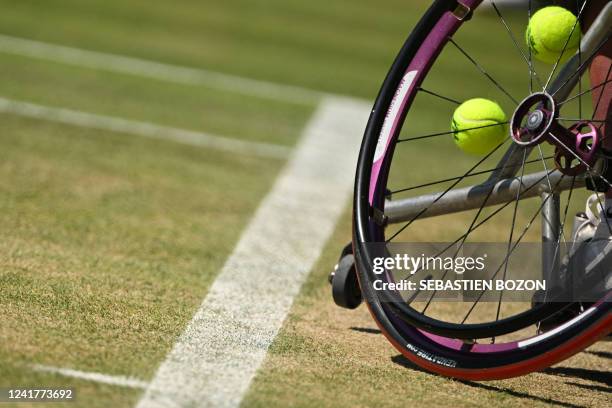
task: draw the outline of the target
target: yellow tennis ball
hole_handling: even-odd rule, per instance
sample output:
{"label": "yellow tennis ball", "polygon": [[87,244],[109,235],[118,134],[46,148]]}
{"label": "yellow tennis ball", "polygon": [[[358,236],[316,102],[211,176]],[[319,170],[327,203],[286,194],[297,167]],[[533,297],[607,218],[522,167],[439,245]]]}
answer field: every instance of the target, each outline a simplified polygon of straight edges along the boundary
{"label": "yellow tennis ball", "polygon": [[452,118],[451,128],[455,142],[460,149],[468,153],[478,155],[483,155],[489,153],[503,141],[508,134],[508,130],[506,122],[507,118],[502,108],[496,103],[490,100],[481,98],[476,98],[463,102],[455,111]]}
{"label": "yellow tennis ball", "polygon": [[526,33],[526,41],[531,50],[533,56],[537,59],[546,63],[553,64],[558,60],[565,45],[565,50],[562,57],[560,58],[560,62],[564,62],[570,57],[576,53],[580,42],[581,32],[580,24],[577,20],[576,16],[566,9],[558,6],[550,6],[541,9],[534,14],[529,21]]}

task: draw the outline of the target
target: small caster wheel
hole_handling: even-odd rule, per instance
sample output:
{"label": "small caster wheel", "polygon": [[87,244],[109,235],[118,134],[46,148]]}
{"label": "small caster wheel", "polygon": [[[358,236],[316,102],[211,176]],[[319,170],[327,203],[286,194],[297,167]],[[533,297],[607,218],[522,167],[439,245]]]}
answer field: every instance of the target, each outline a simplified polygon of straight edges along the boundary
{"label": "small caster wheel", "polygon": [[347,250],[348,245],[343,251],[340,259],[334,270],[330,275],[329,279],[332,286],[332,296],[334,301],[338,306],[349,309],[354,309],[358,307],[363,299],[357,278],[354,257],[351,250]]}

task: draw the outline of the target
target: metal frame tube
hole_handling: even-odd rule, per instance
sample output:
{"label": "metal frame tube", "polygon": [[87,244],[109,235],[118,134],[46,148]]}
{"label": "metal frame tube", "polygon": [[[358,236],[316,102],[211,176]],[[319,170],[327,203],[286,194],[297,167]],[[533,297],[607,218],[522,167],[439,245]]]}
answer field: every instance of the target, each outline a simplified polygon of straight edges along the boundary
{"label": "metal frame tube", "polygon": [[[386,201],[384,213],[389,224],[408,221],[419,215],[419,219],[480,208],[492,187],[493,189],[484,207],[502,204],[515,200],[519,189],[521,190],[521,199],[536,197],[549,188],[546,171],[529,174],[523,176],[523,184],[521,188],[519,178],[511,178],[502,180],[496,183],[488,183],[451,190],[442,196],[440,192],[404,199]],[[564,177],[560,180],[563,175],[555,170],[549,176],[551,185],[557,185],[557,192],[571,189],[572,177]],[[585,185],[584,176],[577,176],[573,187],[578,188]]]}
{"label": "metal frame tube", "polygon": [[560,245],[560,196],[558,192],[553,192],[545,191],[540,194],[543,201],[542,214],[542,277],[547,282],[547,286],[552,288],[558,280],[558,270],[560,262],[560,248],[558,248],[557,243]]}

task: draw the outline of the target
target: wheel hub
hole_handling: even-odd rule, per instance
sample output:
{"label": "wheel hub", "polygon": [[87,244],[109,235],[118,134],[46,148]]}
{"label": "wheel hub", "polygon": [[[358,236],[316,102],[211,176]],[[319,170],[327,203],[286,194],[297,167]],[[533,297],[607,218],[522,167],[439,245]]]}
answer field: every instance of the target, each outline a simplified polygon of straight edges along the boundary
{"label": "wheel hub", "polygon": [[528,130],[533,131],[537,131],[541,126],[545,119],[545,114],[544,112],[540,110],[536,110],[531,113],[528,117],[526,126]]}
{"label": "wheel hub", "polygon": [[558,122],[558,105],[550,94],[544,93],[536,93],[526,98],[517,108],[511,121],[511,135],[515,143],[524,147],[531,147],[546,141],[555,146],[555,164],[558,170],[564,174],[573,176],[584,172],[595,164],[597,153],[600,147],[601,139],[598,128],[591,123],[586,121],[577,122],[567,129]]}

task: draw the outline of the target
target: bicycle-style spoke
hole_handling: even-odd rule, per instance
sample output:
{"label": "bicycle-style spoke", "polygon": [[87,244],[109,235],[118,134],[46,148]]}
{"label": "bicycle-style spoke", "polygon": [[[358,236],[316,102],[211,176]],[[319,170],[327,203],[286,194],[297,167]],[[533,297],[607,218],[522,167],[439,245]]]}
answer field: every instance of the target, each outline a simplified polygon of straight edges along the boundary
{"label": "bicycle-style spoke", "polygon": [[[597,99],[597,101],[593,109],[593,114],[592,112],[591,120],[592,122],[596,122],[594,118],[595,118],[596,115],[603,96],[605,92],[605,86],[601,91]],[[610,74],[612,68],[612,64],[611,63],[606,75],[606,79],[605,83],[609,82],[608,81],[608,78]],[[603,121],[604,123],[607,121]]]}
{"label": "bicycle-style spoke", "polygon": [[459,105],[462,103],[452,98],[444,96],[436,92],[435,92],[419,87],[419,91],[436,97],[443,100]]}
{"label": "bicycle-style spoke", "polygon": [[[496,184],[499,180],[498,176],[495,181],[490,183],[490,187],[488,190],[487,194],[479,208],[475,216],[474,216],[466,234],[463,237],[453,257],[455,259],[463,247],[474,225],[477,221],[486,205],[490,197],[494,190]],[[420,313],[424,314],[435,297],[437,293],[437,290],[434,290],[432,294],[429,298],[425,306]],[[441,280],[444,280],[450,270],[446,269],[442,275]],[[507,163],[502,166],[502,170],[506,167]],[[525,161],[523,161],[523,169],[524,167]],[[520,184],[522,187],[522,178]],[[521,188],[517,191],[520,193]]]}
{"label": "bicycle-style spoke", "polygon": [[[525,167],[525,163],[527,155],[527,149],[523,147],[523,155],[520,180],[515,201],[512,219],[508,241],[506,258],[509,259],[513,236],[516,222],[517,214],[520,198],[520,192],[523,184],[523,180]],[[502,290],[499,298],[496,313],[496,321],[498,321],[501,308],[502,299],[504,291]],[[506,260],[504,268],[503,281],[506,281],[507,274],[507,270],[509,262]],[[491,341],[494,342],[494,337]]]}
{"label": "bicycle-style spoke", "polygon": [[565,42],[561,52],[554,65],[552,70],[549,75],[545,85],[543,88],[543,91],[546,91],[563,56],[566,50],[570,40],[577,27],[584,10],[589,0],[585,0],[582,5],[581,9],[580,9],[575,22]]}
{"label": "bicycle-style spoke", "polygon": [[563,219],[560,225],[560,231],[557,238],[555,254],[552,256],[555,257],[559,247],[560,247],[561,237],[565,242],[567,249],[567,242],[564,235],[564,229],[566,224],[568,212],[572,197],[575,185],[576,177],[577,176],[573,176],[572,179],[564,212]]}
{"label": "bicycle-style spoke", "polygon": [[[574,190],[576,178],[576,176],[573,176],[568,195],[567,201],[564,212],[563,220],[560,227],[562,234],[566,223],[569,208],[571,201],[572,195]],[[561,234],[559,234],[558,239],[557,245],[559,245],[561,237]]]}
{"label": "bicycle-style spoke", "polygon": [[[528,46],[528,63],[529,67],[533,67],[533,59],[532,50],[530,46]],[[533,79],[532,70],[530,70],[529,75],[529,94],[533,94]],[[532,15],[532,0],[528,0],[528,10],[527,22],[528,24],[530,20]]]}
{"label": "bicycle-style spoke", "polygon": [[[476,214],[473,218],[467,232],[463,236],[460,240],[461,241],[458,247],[453,256],[453,259],[455,259],[463,247],[469,235],[473,230],[473,226],[477,221],[482,211],[485,207],[494,189],[494,185],[492,185]],[[420,313],[424,315],[437,293],[437,290],[434,290],[423,308]],[[450,270],[446,268],[440,280],[444,280]]]}
{"label": "bicycle-style spoke", "polygon": [[[599,107],[600,104],[605,91],[605,86],[604,84],[604,89],[602,89],[598,97],[597,102],[593,110],[592,117],[591,115],[591,120],[592,122],[596,122],[595,117],[598,111]],[[612,65],[611,63],[606,74],[606,81],[603,83],[607,84],[610,73],[612,69]],[[607,123],[607,121],[603,121],[598,127],[600,131],[604,123]]]}
{"label": "bicycle-style spoke", "polygon": [[[582,63],[582,51],[581,42],[579,42],[578,49],[578,65],[580,66]],[[582,106],[582,99],[580,96],[578,99],[578,116],[581,117],[583,116],[582,111],[583,113]],[[583,78],[582,74],[579,78],[578,85],[578,93],[581,94],[582,92],[582,86]]]}
{"label": "bicycle-style spoke", "polygon": [[[604,181],[610,188],[612,185],[604,176],[593,171],[592,167],[585,162],[576,154],[562,142],[551,133],[549,131],[549,135],[555,139],[559,143],[569,152],[585,166],[587,167],[588,171],[588,177],[590,177],[592,183],[596,186],[596,184],[593,178],[593,173]],[[601,202],[599,195],[597,195],[598,200],[600,205],[603,212],[603,216],[606,222],[610,235],[612,235],[612,227],[609,222],[608,218],[606,214],[605,206]]]}
{"label": "bicycle-style spoke", "polygon": [[[600,194],[595,192],[601,214],[600,218],[604,218],[608,229],[609,234],[612,236],[612,227],[610,224],[610,222],[606,213],[606,209],[604,205],[601,200]],[[589,177],[594,186],[595,182],[591,174],[589,172]]]}
{"label": "bicycle-style spoke", "polygon": [[438,202],[442,198],[452,189],[458,184],[466,177],[475,169],[492,155],[503,145],[509,140],[509,136],[491,151],[481,159],[471,168],[462,176],[457,180],[443,192],[435,198],[433,202],[418,213],[411,219],[402,227],[388,239],[385,241],[388,243],[412,224],[416,220],[428,210],[430,206]]}
{"label": "bicycle-style spoke", "polygon": [[582,118],[570,118],[560,117],[556,119],[560,121],[573,122],[579,122],[586,121],[596,123],[607,123],[611,121],[607,120],[601,120]]}
{"label": "bicycle-style spoke", "polygon": [[[571,201],[574,188],[575,184],[576,176],[573,176],[567,199],[566,205],[564,211],[563,219],[560,226],[560,232],[557,237],[555,248],[552,258],[553,260],[557,258],[559,252],[562,234],[564,234],[564,230],[566,223],[569,208]],[[546,276],[551,276],[555,265],[555,263],[553,262]],[[549,291],[545,291],[543,303],[547,301]],[[540,325],[541,322],[538,322],[537,331],[539,331]],[[566,243],[566,252],[567,250],[567,241]]]}
{"label": "bicycle-style spoke", "polygon": [[[523,230],[521,234],[517,239],[509,254],[505,258],[496,270],[495,273],[488,279],[493,280],[501,270],[501,269],[508,260],[510,255],[511,255],[522,240],[533,223],[538,216],[541,212],[544,206],[552,195],[548,195],[542,202]],[[477,298],[461,322],[461,325],[465,323],[479,302],[486,291],[482,290]],[[564,177],[563,175],[555,185],[555,189],[560,183]]]}
{"label": "bicycle-style spoke", "polygon": [[[457,180],[461,177],[460,176],[448,178],[406,188],[395,190],[390,191],[386,194],[388,196],[413,190],[431,186],[448,182]],[[507,167],[506,165],[500,166],[494,168],[472,173],[465,177],[463,179],[474,177],[479,175],[488,174],[496,171],[501,170]],[[541,157],[537,159],[533,159],[525,162],[526,165],[536,163],[542,161]],[[544,160],[549,160],[554,158],[554,156],[547,156],[542,159]]]}
{"label": "bicycle-style spoke", "polygon": [[[567,103],[595,90],[606,85],[611,82],[612,82],[612,80],[607,80],[589,89],[583,91],[563,101],[558,103],[559,107]],[[610,73],[610,69],[609,69],[606,77],[609,77]],[[611,63],[610,68],[612,68],[612,64]],[[578,115],[581,116],[583,115]]]}
{"label": "bicycle-style spoke", "polygon": [[[541,162],[546,173],[547,175],[548,173],[548,168],[544,159],[542,149],[540,144],[537,145],[538,149],[538,155]],[[550,178],[551,177],[547,176],[547,183],[550,191],[552,191],[552,187],[551,183]]]}
{"label": "bicycle-style spoke", "polygon": [[610,40],[611,36],[610,33],[596,48],[587,59],[583,61],[575,71],[571,74],[565,80],[551,95],[553,97],[571,81],[577,74],[582,72],[586,65],[590,63],[594,57],[598,54],[603,47]]}
{"label": "bicycle-style spoke", "polygon": [[612,183],[609,181],[602,175],[594,171],[595,170],[571,149],[560,140],[553,134],[549,132],[550,137],[551,137],[556,141],[567,151],[571,154],[579,161],[588,169],[590,173],[589,174],[593,173],[598,177],[602,179],[608,186],[612,188]]}
{"label": "bicycle-style spoke", "polygon": [[[495,11],[498,17],[505,28],[509,36],[515,47],[524,60],[527,64],[529,71],[530,80],[535,77],[538,82],[540,86],[543,86],[538,75],[533,66],[531,58],[526,56],[523,50],[520,46],[516,38],[512,32],[507,22],[502,15],[495,2],[491,0],[491,4]],[[532,88],[530,85],[530,94]]]}
{"label": "bicycle-style spoke", "polygon": [[518,105],[518,100],[513,97],[505,88],[486,71],[477,61],[473,58],[461,47],[456,43],[456,41],[449,37],[449,42],[455,46],[479,71],[487,78],[503,93],[515,104]]}
{"label": "bicycle-style spoke", "polygon": [[[538,144],[538,153],[544,168],[544,170],[548,175],[548,168],[544,159],[541,147],[542,146]],[[547,176],[547,181],[548,187],[551,192],[553,191],[550,179],[551,178]],[[564,242],[567,242],[564,233],[562,229],[560,233],[563,238]]]}
{"label": "bicycle-style spoke", "polygon": [[[441,251],[437,253],[434,257],[437,257],[441,255],[468,235],[472,232],[478,229],[489,221],[499,213],[509,206],[515,200],[510,200],[495,210],[472,228],[452,242]],[[521,197],[533,188],[539,185],[547,176],[542,176],[537,180],[522,191],[520,195]],[[404,278],[405,279],[409,280],[419,272],[423,269],[417,269],[414,273]],[[550,170],[549,175],[553,173],[556,170]],[[558,182],[556,185],[560,184]]]}
{"label": "bicycle-style spoke", "polygon": [[510,123],[507,121],[493,124],[485,125],[453,131],[447,131],[429,134],[420,136],[416,136],[397,140],[395,144],[405,142],[425,139],[440,136],[448,135],[452,135],[458,133],[467,131],[480,129],[497,126],[504,126]]}

